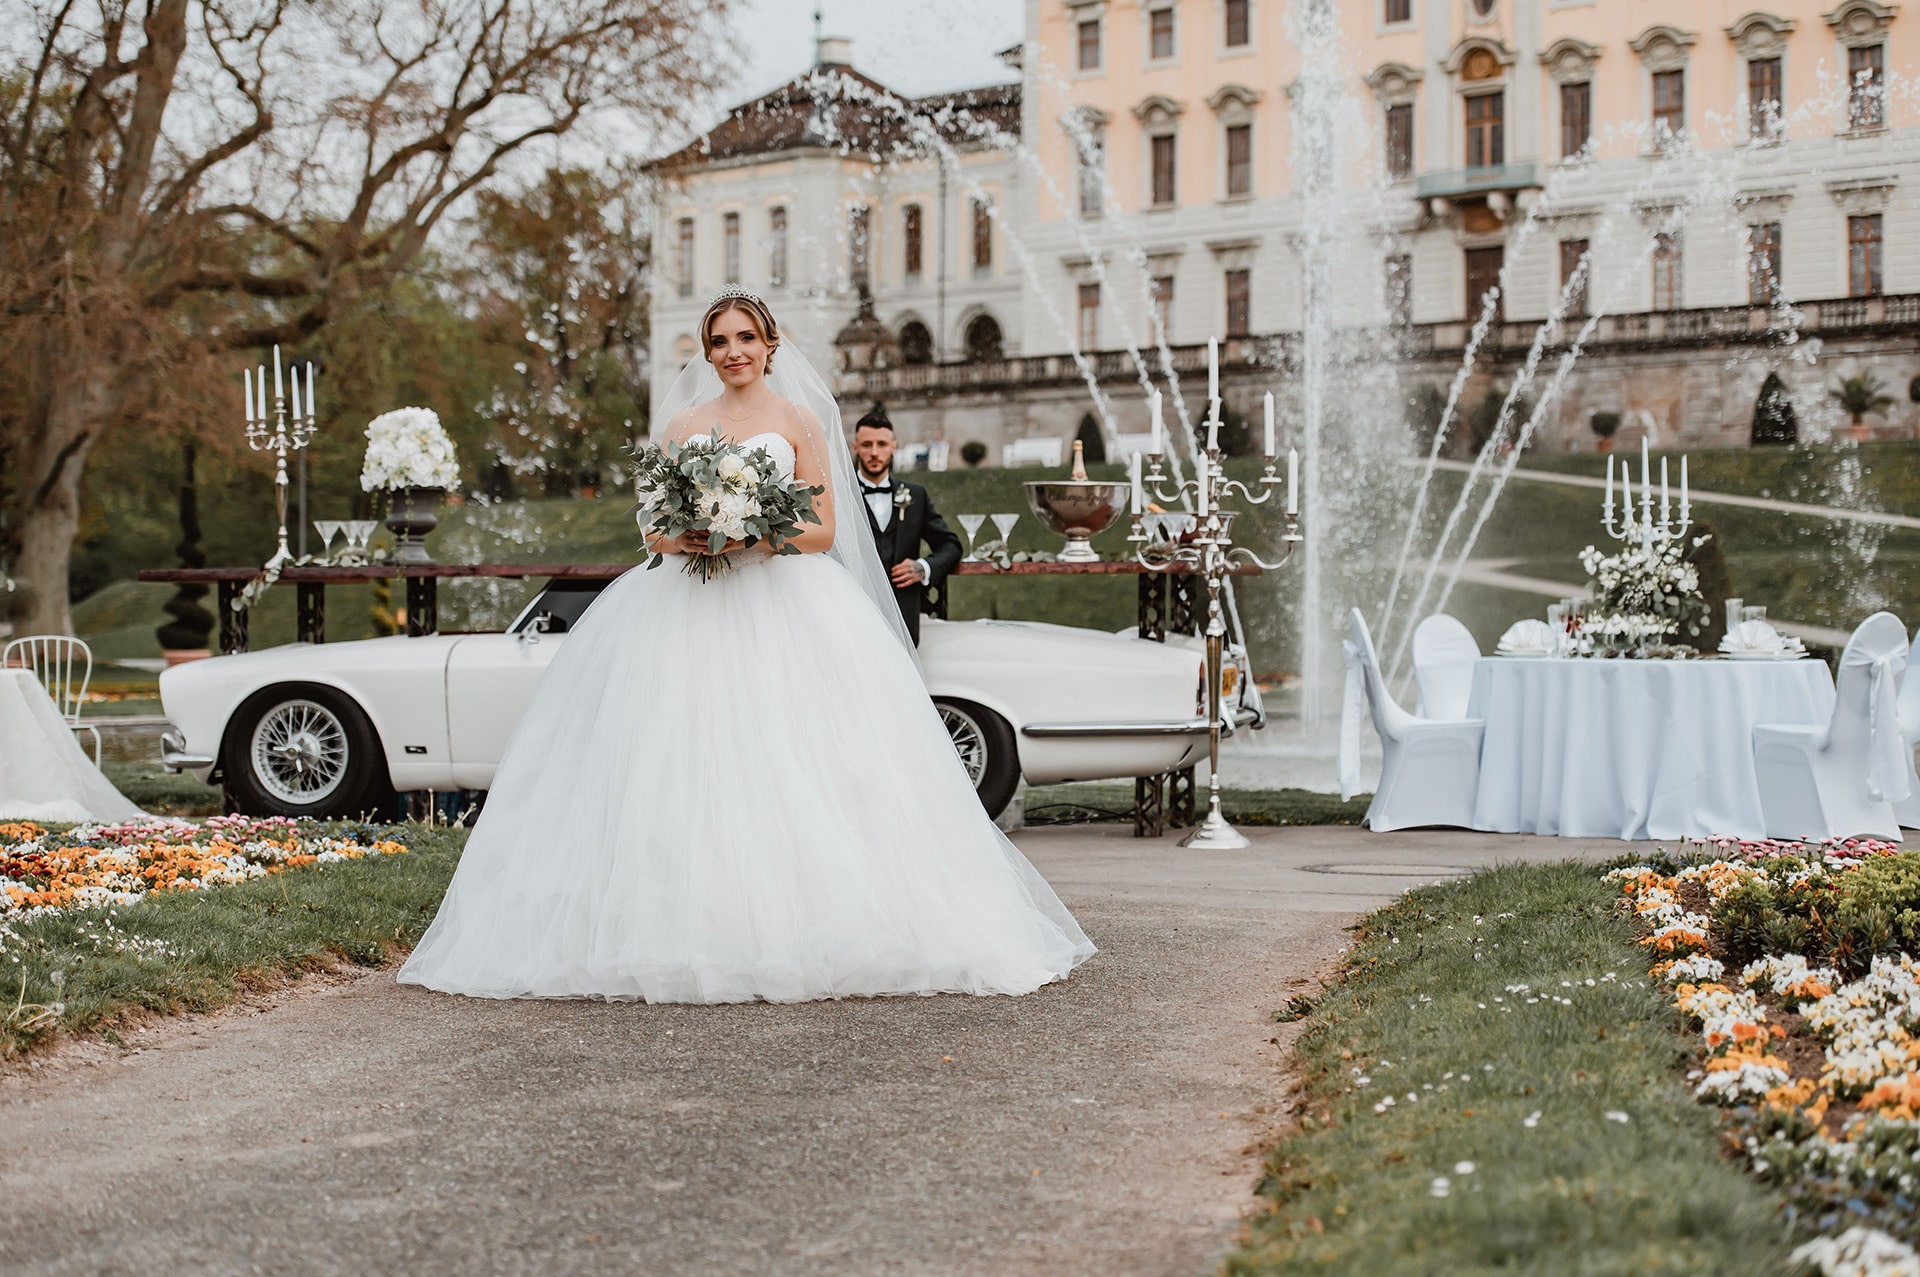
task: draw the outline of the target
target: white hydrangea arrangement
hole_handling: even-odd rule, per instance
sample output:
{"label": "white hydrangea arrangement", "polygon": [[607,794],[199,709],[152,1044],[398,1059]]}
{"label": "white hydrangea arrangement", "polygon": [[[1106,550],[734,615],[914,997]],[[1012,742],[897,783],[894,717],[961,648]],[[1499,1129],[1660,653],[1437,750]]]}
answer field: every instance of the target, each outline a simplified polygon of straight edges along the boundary
{"label": "white hydrangea arrangement", "polygon": [[407,407],[380,414],[369,423],[366,432],[368,443],[360,482],[364,491],[409,488],[453,488],[459,480],[455,449],[434,410],[418,407]]}

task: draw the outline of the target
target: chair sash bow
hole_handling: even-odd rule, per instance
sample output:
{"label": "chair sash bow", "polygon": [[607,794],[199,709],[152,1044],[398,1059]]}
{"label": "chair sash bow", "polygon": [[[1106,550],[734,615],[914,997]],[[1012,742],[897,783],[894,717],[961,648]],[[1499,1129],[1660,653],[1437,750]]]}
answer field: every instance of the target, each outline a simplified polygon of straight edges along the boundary
{"label": "chair sash bow", "polygon": [[1904,650],[1875,653],[1850,650],[1842,658],[1842,667],[1867,667],[1869,672],[1868,726],[1869,744],[1867,784],[1869,796],[1876,801],[1900,802],[1910,795],[1911,756],[1899,723],[1897,702],[1899,677],[1906,666],[1907,655]]}

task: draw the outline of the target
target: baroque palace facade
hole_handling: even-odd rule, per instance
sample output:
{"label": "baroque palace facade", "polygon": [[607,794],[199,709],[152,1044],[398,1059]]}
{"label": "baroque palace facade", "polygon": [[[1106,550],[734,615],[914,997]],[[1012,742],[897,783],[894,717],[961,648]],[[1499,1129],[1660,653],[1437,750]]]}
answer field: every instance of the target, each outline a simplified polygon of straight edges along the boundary
{"label": "baroque palace facade", "polygon": [[[1593,450],[1593,414],[1618,414],[1620,439],[1733,445],[1755,439],[1762,393],[1791,399],[1804,432],[1834,419],[1827,392],[1843,376],[1870,371],[1897,403],[1867,423],[1877,437],[1911,437],[1920,420],[1920,131],[1915,125],[1920,18],[1874,0],[1690,0],[1338,0],[1342,56],[1353,72],[1343,180],[1358,224],[1339,249],[1335,323],[1402,367],[1401,385],[1449,383],[1490,303],[1467,400],[1509,380],[1555,307],[1549,355],[1585,328],[1581,356],[1540,432],[1539,448]],[[972,439],[997,460],[1052,459],[1075,434],[1098,446],[1090,373],[1124,434],[1145,428],[1135,346],[1161,379],[1161,337],[1194,402],[1208,336],[1223,338],[1223,394],[1244,412],[1269,388],[1287,402],[1289,357],[1302,323],[1299,198],[1290,171],[1299,66],[1284,0],[1030,0],[1018,84],[873,106],[883,88],[852,69],[845,41],[821,41],[816,72],[736,110],[712,132],[663,162],[654,313],[656,397],[691,354],[700,301],[727,281],[762,291],[798,341],[834,356],[843,408],[885,403],[915,455],[935,465]],[[821,103],[819,72],[846,74],[868,102]]]}

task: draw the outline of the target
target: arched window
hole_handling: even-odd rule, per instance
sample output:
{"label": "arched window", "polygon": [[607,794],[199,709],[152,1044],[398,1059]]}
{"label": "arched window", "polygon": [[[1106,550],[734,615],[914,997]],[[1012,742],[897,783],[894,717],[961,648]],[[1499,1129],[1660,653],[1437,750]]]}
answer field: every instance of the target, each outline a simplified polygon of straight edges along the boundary
{"label": "arched window", "polygon": [[1084,462],[1088,464],[1101,464],[1107,460],[1106,439],[1097,419],[1091,412],[1082,416],[1074,438],[1082,445]]}
{"label": "arched window", "polygon": [[967,358],[975,362],[996,361],[1004,358],[1004,342],[1001,326],[990,314],[980,314],[966,325],[964,340]]}
{"label": "arched window", "polygon": [[1778,373],[1769,373],[1761,386],[1753,413],[1751,429],[1751,443],[1755,445],[1770,444],[1793,445],[1797,440],[1797,411]]}
{"label": "arched window", "polygon": [[898,342],[902,362],[907,365],[925,365],[934,362],[932,334],[925,324],[917,320],[909,320],[899,329]]}

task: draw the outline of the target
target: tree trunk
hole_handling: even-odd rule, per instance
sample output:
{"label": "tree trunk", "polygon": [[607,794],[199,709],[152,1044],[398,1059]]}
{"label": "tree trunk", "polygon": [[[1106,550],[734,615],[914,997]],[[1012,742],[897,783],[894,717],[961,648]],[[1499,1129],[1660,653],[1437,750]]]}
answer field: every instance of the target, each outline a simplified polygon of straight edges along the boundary
{"label": "tree trunk", "polygon": [[30,592],[28,611],[20,634],[72,634],[69,592],[69,561],[79,528],[81,481],[88,458],[98,437],[101,405],[98,387],[112,377],[109,369],[89,368],[74,347],[58,336],[49,335],[37,361],[47,391],[25,423],[24,437],[29,443],[22,458],[24,481],[21,485],[20,578]]}

